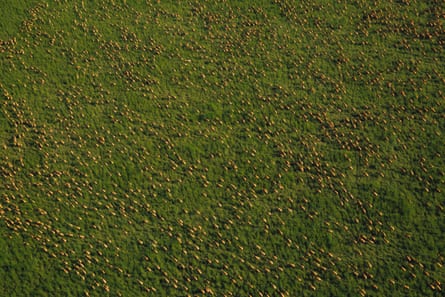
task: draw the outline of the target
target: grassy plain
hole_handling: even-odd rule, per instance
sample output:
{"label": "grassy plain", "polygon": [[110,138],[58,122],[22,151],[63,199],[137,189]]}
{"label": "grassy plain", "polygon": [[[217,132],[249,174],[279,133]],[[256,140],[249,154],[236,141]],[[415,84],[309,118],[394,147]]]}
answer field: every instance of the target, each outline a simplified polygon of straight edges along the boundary
{"label": "grassy plain", "polygon": [[0,3],[0,293],[8,296],[443,296],[445,273],[445,150],[445,5],[443,1],[286,1],[179,1],[72,1],[7,1]]}

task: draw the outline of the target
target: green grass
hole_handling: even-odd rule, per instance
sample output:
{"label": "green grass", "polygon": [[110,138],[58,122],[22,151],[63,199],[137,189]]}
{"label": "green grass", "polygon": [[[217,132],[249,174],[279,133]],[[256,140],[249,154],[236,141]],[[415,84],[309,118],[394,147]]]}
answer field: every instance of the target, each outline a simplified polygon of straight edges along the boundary
{"label": "green grass", "polygon": [[26,23],[31,21],[33,15],[29,13],[29,10],[39,2],[35,0],[31,1],[21,2],[10,0],[5,0],[1,2],[0,21],[0,39],[5,40],[11,38],[17,35]]}
{"label": "green grass", "polygon": [[445,265],[444,176],[445,118],[444,4],[439,1],[350,1],[346,4],[327,1],[189,1],[178,4],[174,1],[58,1],[0,3],[0,177],[0,290],[6,296],[354,296],[440,296],[444,293]]}

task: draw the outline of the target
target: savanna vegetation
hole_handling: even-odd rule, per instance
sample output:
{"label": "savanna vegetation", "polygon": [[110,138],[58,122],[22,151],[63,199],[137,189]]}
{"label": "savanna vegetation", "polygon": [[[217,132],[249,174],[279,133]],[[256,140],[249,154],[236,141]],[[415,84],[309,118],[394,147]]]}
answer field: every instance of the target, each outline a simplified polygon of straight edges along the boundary
{"label": "savanna vegetation", "polygon": [[243,1],[133,1],[3,0],[0,6],[0,296],[443,296],[445,292],[445,136],[445,2],[436,0],[316,1],[267,0]]}

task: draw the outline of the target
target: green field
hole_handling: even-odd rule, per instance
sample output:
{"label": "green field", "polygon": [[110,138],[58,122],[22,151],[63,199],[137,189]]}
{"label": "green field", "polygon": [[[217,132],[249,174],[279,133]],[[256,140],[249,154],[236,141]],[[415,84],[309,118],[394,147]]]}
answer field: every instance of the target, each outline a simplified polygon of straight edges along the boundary
{"label": "green field", "polygon": [[318,1],[263,0],[247,1],[135,1],[127,0],[91,1],[22,1],[0,1],[0,296],[398,296],[445,296],[445,2],[437,0]]}

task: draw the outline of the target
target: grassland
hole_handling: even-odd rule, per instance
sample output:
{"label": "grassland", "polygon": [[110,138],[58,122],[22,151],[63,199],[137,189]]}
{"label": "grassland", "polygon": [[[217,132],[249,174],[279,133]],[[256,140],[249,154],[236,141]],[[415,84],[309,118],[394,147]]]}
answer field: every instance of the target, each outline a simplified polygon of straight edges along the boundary
{"label": "grassland", "polygon": [[445,295],[445,150],[445,5],[443,1],[320,1],[180,1],[77,1],[7,1],[0,3],[0,291],[2,296],[439,296]]}

